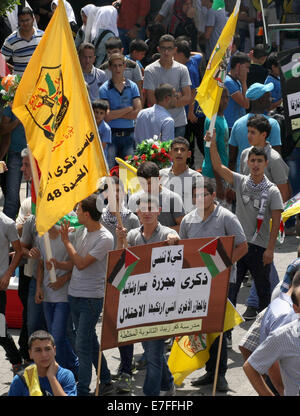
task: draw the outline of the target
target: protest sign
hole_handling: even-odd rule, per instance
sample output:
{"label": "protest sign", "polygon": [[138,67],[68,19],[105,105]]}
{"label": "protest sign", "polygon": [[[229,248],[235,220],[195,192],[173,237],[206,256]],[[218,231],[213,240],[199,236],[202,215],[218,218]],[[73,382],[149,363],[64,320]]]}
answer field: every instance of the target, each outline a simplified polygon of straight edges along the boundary
{"label": "protest sign", "polygon": [[107,278],[101,337],[101,350],[103,350],[144,340],[197,333],[222,332],[226,305],[234,237],[227,237],[180,240],[178,245],[169,246],[164,242],[132,247],[126,249],[111,251],[108,256]]}

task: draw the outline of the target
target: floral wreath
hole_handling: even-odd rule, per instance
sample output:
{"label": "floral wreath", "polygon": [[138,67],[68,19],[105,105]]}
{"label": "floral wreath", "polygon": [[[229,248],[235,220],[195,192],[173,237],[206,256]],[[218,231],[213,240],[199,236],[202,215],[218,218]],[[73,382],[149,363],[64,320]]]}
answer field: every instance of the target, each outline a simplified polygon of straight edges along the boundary
{"label": "floral wreath", "polygon": [[134,155],[126,156],[125,161],[136,168],[138,168],[142,162],[150,161],[156,163],[159,169],[165,168],[171,166],[171,157],[169,153],[171,146],[172,140],[162,142],[158,140],[157,136],[153,136],[155,137],[142,141],[137,147]]}
{"label": "floral wreath", "polygon": [[21,75],[15,75],[9,74],[1,79],[0,96],[1,100],[5,103],[4,105],[5,107],[9,105],[9,104],[13,102],[16,91],[21,79]]}

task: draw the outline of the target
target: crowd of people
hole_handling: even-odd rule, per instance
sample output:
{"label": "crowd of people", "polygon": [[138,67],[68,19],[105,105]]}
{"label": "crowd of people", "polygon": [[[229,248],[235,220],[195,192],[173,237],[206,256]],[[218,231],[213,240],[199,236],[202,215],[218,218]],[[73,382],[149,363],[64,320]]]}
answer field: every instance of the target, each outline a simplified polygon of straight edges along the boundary
{"label": "crowd of people", "polygon": [[[128,195],[119,176],[112,176],[114,194],[122,222],[120,226],[117,207],[99,204],[99,197],[107,201],[107,183],[103,182],[97,193],[79,202],[70,215],[71,223],[64,219],[48,231],[53,257],[48,261],[42,240],[37,234],[34,215],[31,211],[30,185],[27,189],[27,198],[20,202],[21,177],[30,184],[32,176],[24,128],[9,106],[1,109],[0,133],[1,137],[0,159],[5,161],[6,168],[0,179],[5,204],[0,215],[1,245],[0,312],[5,315],[6,293],[10,278],[18,266],[19,273],[19,294],[23,307],[23,322],[17,347],[7,328],[0,341],[12,366],[14,378],[8,395],[30,395],[22,374],[27,365],[35,362],[43,394],[89,396],[93,368],[98,369],[99,343],[95,328],[103,308],[107,255],[110,250],[165,241],[174,245],[181,239],[235,235],[228,297],[235,306],[241,285],[247,278],[252,284],[243,319],[255,321],[239,346],[245,360],[244,371],[259,395],[298,395],[300,386],[299,339],[296,335],[299,323],[300,301],[299,258],[295,259],[281,283],[273,261],[284,202],[299,192],[300,144],[296,143],[290,154],[280,155],[286,136],[284,123],[280,125],[275,115],[282,112],[282,96],[277,53],[289,36],[298,44],[297,32],[282,36],[272,35],[270,49],[259,33],[262,26],[260,3],[254,0],[242,0],[228,68],[213,134],[209,132],[210,122],[196,99],[197,90],[203,78],[208,60],[235,4],[232,0],[126,0],[85,2],[64,0],[67,14],[102,145],[109,169],[116,167],[116,157],[126,160],[143,140],[171,141],[169,167],[160,170],[154,162],[141,162],[136,172],[142,190]],[[22,76],[59,2],[28,0],[1,18],[1,51],[12,73]],[[137,366],[146,369],[143,393],[148,396],[173,396],[176,390],[166,359],[166,344],[164,338],[143,342],[144,353]],[[102,352],[99,395],[131,393],[133,380],[134,344],[119,347],[120,365],[117,375],[112,375]],[[299,1],[268,1],[265,10],[270,23],[291,22],[299,11]],[[232,331],[227,331],[222,342],[216,390],[226,392],[229,388],[225,375],[227,370],[227,350],[232,344]],[[205,375],[194,381],[192,385],[199,386],[213,383],[217,357],[219,336],[211,347]],[[299,218],[291,218],[286,225],[286,234],[295,235],[299,227]],[[55,268],[57,280],[53,282],[50,277],[51,267]]]}

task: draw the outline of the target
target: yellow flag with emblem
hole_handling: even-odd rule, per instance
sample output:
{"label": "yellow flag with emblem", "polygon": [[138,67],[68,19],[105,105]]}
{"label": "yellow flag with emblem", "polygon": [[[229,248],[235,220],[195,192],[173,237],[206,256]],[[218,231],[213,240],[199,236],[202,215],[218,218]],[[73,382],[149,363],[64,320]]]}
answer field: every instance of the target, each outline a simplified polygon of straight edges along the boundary
{"label": "yellow flag with emblem", "polygon": [[25,128],[27,143],[38,164],[41,173],[40,184],[37,197],[36,220],[37,231],[41,235],[48,231],[56,222],[71,211],[77,203],[96,191],[99,178],[108,174],[108,170],[100,142],[97,128],[89,100],[88,94],[65,9],[64,2],[60,0],[57,8],[50,22],[23,75],[15,96],[13,107],[13,111]]}
{"label": "yellow flag with emblem", "polygon": [[240,6],[240,0],[237,0],[236,5],[231,15],[227,21],[211,55],[203,78],[197,91],[196,99],[205,115],[210,119],[217,113],[223,89],[226,73],[231,51],[230,50],[233,37],[235,33],[236,27]]}
{"label": "yellow flag with emblem", "polygon": [[[218,333],[211,333],[209,334],[201,334],[179,337],[175,339],[171,351],[168,361],[169,368],[174,378],[174,383],[179,386],[184,380],[188,376],[193,372],[203,367],[210,357],[210,353],[209,351],[211,346],[215,340],[220,334]],[[227,300],[224,323],[224,332],[231,329],[244,321],[244,320],[234,307],[231,302]]]}

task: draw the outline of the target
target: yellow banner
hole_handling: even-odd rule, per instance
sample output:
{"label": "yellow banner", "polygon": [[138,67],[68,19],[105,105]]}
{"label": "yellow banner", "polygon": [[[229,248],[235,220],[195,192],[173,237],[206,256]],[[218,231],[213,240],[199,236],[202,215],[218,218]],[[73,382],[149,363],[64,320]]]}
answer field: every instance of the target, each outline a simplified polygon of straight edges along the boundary
{"label": "yellow banner", "polygon": [[33,155],[37,161],[41,172],[40,185],[37,197],[36,220],[37,231],[41,236],[62,217],[73,209],[76,203],[87,197],[97,190],[97,183],[100,177],[107,175],[107,169],[97,128],[89,101],[88,95],[63,1],[61,0],[50,22],[23,75],[13,103],[13,111],[23,124],[25,129],[27,141]]}
{"label": "yellow banner", "polygon": [[[168,365],[174,378],[174,383],[179,386],[184,380],[188,376],[193,372],[203,367],[208,360],[210,355],[209,350],[214,341],[220,334],[218,333],[209,333],[200,337],[196,335],[192,337],[186,335],[177,340],[174,341],[168,361]],[[224,324],[224,332],[242,323],[244,320],[234,307],[231,302],[227,299]]]}
{"label": "yellow banner", "polygon": [[232,42],[233,37],[235,33],[240,6],[240,0],[237,0],[235,8],[226,23],[207,64],[206,71],[197,91],[196,99],[205,115],[210,119],[216,114],[218,110],[224,84],[228,63],[230,56],[230,52],[229,48]]}

